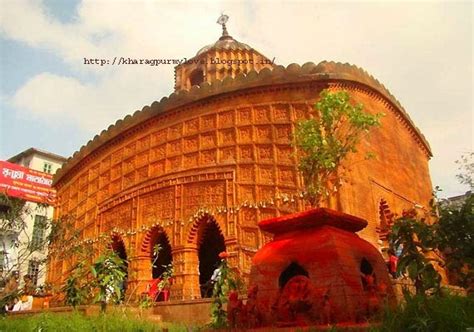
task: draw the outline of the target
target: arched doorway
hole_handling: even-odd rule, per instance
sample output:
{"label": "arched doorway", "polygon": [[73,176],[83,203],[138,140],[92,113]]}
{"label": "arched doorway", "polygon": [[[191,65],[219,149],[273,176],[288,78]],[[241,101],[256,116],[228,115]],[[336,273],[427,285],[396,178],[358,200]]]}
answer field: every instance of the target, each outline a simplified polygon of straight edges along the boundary
{"label": "arched doorway", "polygon": [[112,237],[112,239],[111,248],[119,258],[121,258],[124,262],[125,273],[126,273],[122,287],[122,297],[124,297],[127,289],[128,271],[128,263],[126,250],[125,245],[123,241],[119,236],[116,235]]}
{"label": "arched doorway", "polygon": [[165,232],[161,228],[157,227],[152,230],[150,241],[150,257],[152,265],[152,279],[160,278],[170,264],[172,264],[172,259],[171,246],[169,242],[168,238]]}
{"label": "arched doorway", "polygon": [[197,69],[193,71],[190,76],[190,82],[191,86],[197,85],[201,84],[204,80],[204,74],[202,70],[201,69]]}
{"label": "arched doorway", "polygon": [[219,253],[220,253],[226,250],[224,237],[219,228],[216,221],[212,217],[208,217],[201,222],[198,229],[198,247],[199,269],[199,283],[201,286],[201,298],[210,297],[212,294],[209,289],[211,285],[209,282],[214,271],[220,262]]}

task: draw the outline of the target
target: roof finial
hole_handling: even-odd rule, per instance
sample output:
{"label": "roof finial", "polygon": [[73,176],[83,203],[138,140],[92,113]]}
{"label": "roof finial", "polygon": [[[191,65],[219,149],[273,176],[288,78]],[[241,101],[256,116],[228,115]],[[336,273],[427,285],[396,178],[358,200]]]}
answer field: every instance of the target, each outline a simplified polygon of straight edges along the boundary
{"label": "roof finial", "polygon": [[217,23],[221,25],[222,25],[223,30],[222,35],[222,37],[230,36],[229,35],[226,28],[226,24],[229,18],[229,16],[222,13],[220,17],[218,18]]}

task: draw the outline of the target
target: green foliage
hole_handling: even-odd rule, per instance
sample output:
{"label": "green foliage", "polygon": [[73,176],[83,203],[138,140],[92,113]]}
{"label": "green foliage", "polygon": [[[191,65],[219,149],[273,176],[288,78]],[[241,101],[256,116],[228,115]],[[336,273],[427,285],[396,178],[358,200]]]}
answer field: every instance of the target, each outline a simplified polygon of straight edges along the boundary
{"label": "green foliage", "polygon": [[228,295],[230,291],[239,291],[243,288],[243,283],[236,271],[228,266],[227,259],[223,258],[220,263],[219,267],[220,271],[220,275],[214,285],[212,297],[211,314],[211,321],[210,326],[214,328],[222,328],[227,327],[227,313],[224,308],[224,304],[228,302]]}
{"label": "green foliage", "polygon": [[95,303],[100,303],[102,312],[105,312],[107,303],[110,300],[117,302],[120,302],[122,295],[122,289],[126,274],[125,268],[126,269],[124,260],[119,257],[113,250],[108,250],[98,258],[91,267],[91,273],[94,279],[93,285],[98,290],[95,299]]}
{"label": "green foliage", "polygon": [[101,332],[113,332],[117,331],[126,332],[160,332],[166,329],[170,332],[187,331],[187,327],[181,324],[159,323],[151,322],[141,319],[137,319],[136,315],[128,314],[105,314],[97,316],[86,316],[77,311],[72,313],[46,313],[28,316],[0,318],[0,331],[30,331],[53,332],[59,331],[78,332],[100,331]]}
{"label": "green foliage", "polygon": [[373,115],[364,112],[361,104],[355,105],[351,104],[349,94],[345,91],[330,92],[329,90],[323,90],[320,95],[320,100],[316,104],[308,119],[297,122],[294,140],[294,144],[297,148],[300,155],[299,168],[305,181],[307,201],[313,206],[318,205],[342,184],[341,177],[337,175],[340,164],[349,154],[357,151],[356,147],[363,134],[367,134],[372,127],[379,126],[379,119],[384,115],[380,113]]}
{"label": "green foliage", "polygon": [[437,238],[437,249],[444,254],[446,265],[449,271],[455,271],[458,278],[457,284],[464,287],[468,287],[470,283],[474,278],[473,265],[474,267],[474,195],[471,194],[460,208],[456,208],[449,206],[441,206],[439,210],[439,219],[437,223],[433,225]]}
{"label": "green foliage", "polygon": [[400,305],[395,309],[391,308],[387,308],[383,313],[381,319],[382,323],[382,327],[371,329],[375,331],[466,331],[467,328],[474,326],[474,297],[468,297],[452,296],[436,297],[415,296],[411,297],[407,297],[405,303]]}
{"label": "green foliage", "polygon": [[174,273],[173,264],[171,263],[167,265],[163,265],[164,268],[165,266],[165,271],[161,274],[160,279],[162,280],[158,283],[158,287],[159,291],[161,291],[166,288],[170,286],[171,278],[172,278]]}
{"label": "green foliage", "polygon": [[86,278],[86,274],[84,268],[84,262],[82,261],[77,263],[66,280],[65,284],[61,290],[65,295],[65,303],[72,306],[74,308],[79,305],[85,303],[88,297],[90,290],[87,283],[85,283]]}
{"label": "green foliage", "polygon": [[397,272],[408,276],[414,283],[417,294],[424,294],[428,289],[438,293],[440,289],[440,284],[441,278],[439,274],[435,269],[432,263],[435,259],[427,257],[428,252],[434,253],[436,246],[436,235],[433,231],[433,227],[416,218],[416,212],[410,211],[405,213],[402,217],[397,219],[392,227],[389,239],[391,243],[395,248],[402,247],[402,251],[398,261]]}

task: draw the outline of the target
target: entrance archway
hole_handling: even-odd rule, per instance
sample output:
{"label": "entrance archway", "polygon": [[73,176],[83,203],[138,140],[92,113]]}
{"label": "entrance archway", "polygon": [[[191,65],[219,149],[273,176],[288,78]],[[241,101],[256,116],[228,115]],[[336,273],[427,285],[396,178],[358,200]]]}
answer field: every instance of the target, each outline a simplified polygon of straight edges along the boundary
{"label": "entrance archway", "polygon": [[224,237],[216,222],[212,217],[208,217],[200,223],[198,230],[198,242],[199,276],[199,283],[201,286],[201,298],[209,297],[213,293],[208,290],[211,285],[210,280],[213,273],[220,261],[219,254],[220,253],[226,250]]}
{"label": "entrance archway", "polygon": [[165,232],[161,228],[157,227],[152,230],[150,240],[150,257],[152,265],[152,279],[160,278],[162,274],[166,271],[167,266],[172,263],[172,259],[171,246]]}
{"label": "entrance archway", "polygon": [[116,255],[124,261],[125,274],[124,281],[122,287],[122,295],[124,298],[127,289],[128,273],[128,263],[126,250],[125,245],[123,241],[119,236],[116,235],[112,237],[111,249],[115,252]]}

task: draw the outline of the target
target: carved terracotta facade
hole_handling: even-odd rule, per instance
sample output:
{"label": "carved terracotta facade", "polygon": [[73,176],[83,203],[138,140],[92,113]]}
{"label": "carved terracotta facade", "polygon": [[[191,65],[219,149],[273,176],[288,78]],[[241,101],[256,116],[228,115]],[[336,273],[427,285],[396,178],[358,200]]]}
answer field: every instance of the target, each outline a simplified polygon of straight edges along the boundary
{"label": "carved terracotta facade", "polygon": [[[240,70],[227,72],[223,81],[207,81],[188,90],[176,82],[177,92],[110,126],[72,156],[54,178],[59,200],[56,217],[72,217],[82,240],[95,243],[114,234],[123,240],[129,261],[129,285],[139,284],[138,289],[144,289],[151,278],[150,241],[153,232],[164,232],[171,246],[176,278],[171,291],[171,298],[199,298],[199,245],[199,226],[207,220],[215,221],[225,240],[226,249],[230,254],[229,262],[248,277],[254,253],[272,238],[256,225],[261,220],[304,210],[306,205],[299,195],[302,190],[302,180],[297,171],[295,153],[290,141],[296,124],[313,106],[322,89],[348,90],[354,101],[362,103],[369,113],[385,113],[381,128],[375,129],[369,138],[360,144],[358,153],[352,156],[346,166],[350,167],[350,183],[344,185],[330,205],[339,210],[368,220],[369,224],[359,235],[377,246],[379,239],[376,229],[380,226],[380,205],[382,201],[394,212],[416,205],[427,206],[431,193],[431,183],[427,163],[431,155],[428,145],[395,98],[376,80],[358,67],[337,63],[323,62],[317,65],[310,63],[303,65],[251,67],[246,75]],[[72,263],[60,259],[52,254],[48,276],[50,282],[58,284],[65,278]],[[227,45],[207,48],[204,52],[218,52],[220,47],[237,59],[243,51],[231,41]],[[364,161],[363,156],[370,150],[376,154],[376,160]]]}

